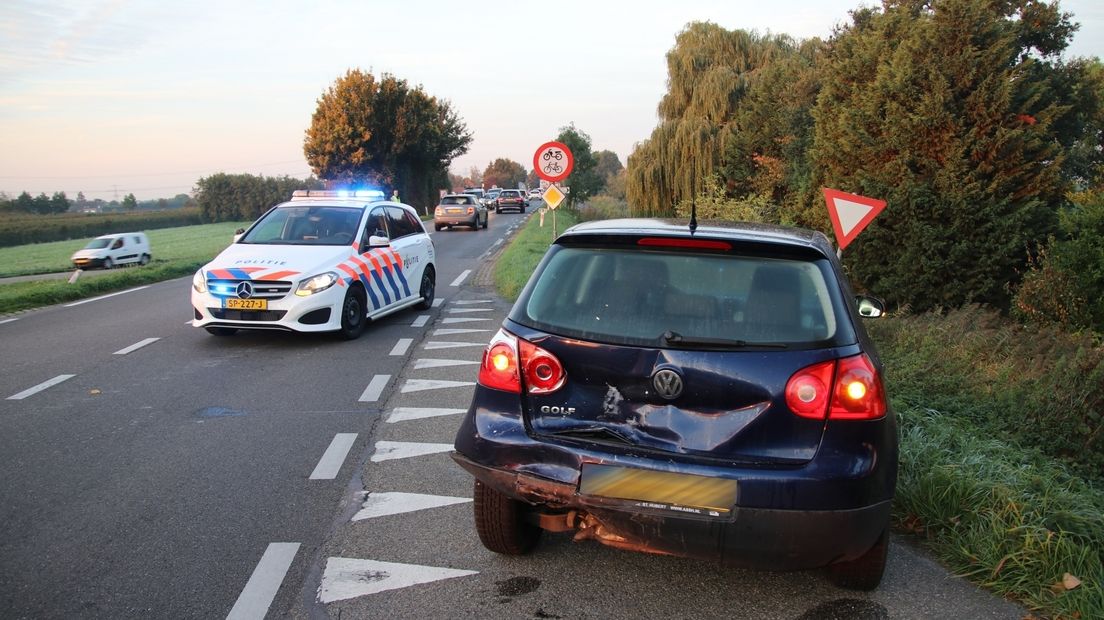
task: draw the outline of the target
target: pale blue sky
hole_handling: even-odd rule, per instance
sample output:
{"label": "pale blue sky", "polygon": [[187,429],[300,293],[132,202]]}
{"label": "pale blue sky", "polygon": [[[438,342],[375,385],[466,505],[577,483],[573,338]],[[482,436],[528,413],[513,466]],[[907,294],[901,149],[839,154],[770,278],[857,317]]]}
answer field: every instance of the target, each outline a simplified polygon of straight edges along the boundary
{"label": "pale blue sky", "polygon": [[[0,5],[0,190],[9,194],[63,191],[106,199],[132,192],[143,200],[190,191],[196,178],[218,172],[305,176],[310,173],[302,154],[302,137],[321,93],[349,68],[392,73],[452,102],[475,136],[470,151],[451,166],[458,173],[505,156],[531,167],[532,151],[570,121],[591,135],[595,149],[612,149],[624,162],[636,142],[647,138],[657,122],[655,108],[666,87],[665,55],[680,30],[691,20],[710,20],[726,28],[789,34],[797,38],[826,37],[863,0],[682,0],[619,2],[560,0],[531,3],[466,1],[288,2],[74,0],[67,2],[4,0]],[[1060,4],[1082,24],[1067,55],[1104,57],[1104,1],[1066,0]]]}

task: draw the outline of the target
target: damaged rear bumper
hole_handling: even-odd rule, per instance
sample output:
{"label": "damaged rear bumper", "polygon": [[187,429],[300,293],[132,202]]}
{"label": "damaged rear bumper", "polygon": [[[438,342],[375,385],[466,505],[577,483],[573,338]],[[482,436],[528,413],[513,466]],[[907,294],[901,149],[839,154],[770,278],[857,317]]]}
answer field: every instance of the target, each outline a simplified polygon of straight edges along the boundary
{"label": "damaged rear bumper", "polygon": [[783,510],[734,506],[731,510],[718,511],[653,502],[586,495],[578,492],[578,485],[555,481],[527,473],[481,465],[454,451],[452,458],[483,483],[508,496],[534,505],[533,522],[550,531],[574,531],[576,540],[593,539],[610,546],[628,550],[718,560],[731,565],[770,570],[795,570],[822,567],[834,562],[856,558],[871,547],[888,523],[891,502],[887,500],[859,508],[832,510]]}

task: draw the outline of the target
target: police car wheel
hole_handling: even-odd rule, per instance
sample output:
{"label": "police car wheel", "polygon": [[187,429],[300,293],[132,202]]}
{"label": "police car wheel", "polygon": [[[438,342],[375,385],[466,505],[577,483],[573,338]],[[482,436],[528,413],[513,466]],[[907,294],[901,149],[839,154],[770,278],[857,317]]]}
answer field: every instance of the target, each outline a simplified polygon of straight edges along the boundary
{"label": "police car wheel", "polygon": [[362,289],[358,287],[350,287],[346,293],[342,307],[340,334],[344,339],[351,340],[358,338],[364,330],[366,323],[366,297]]}
{"label": "police car wheel", "polygon": [[432,307],[435,291],[435,276],[432,267],[428,267],[424,270],[419,291],[422,300],[417,307],[422,310],[427,310]]}

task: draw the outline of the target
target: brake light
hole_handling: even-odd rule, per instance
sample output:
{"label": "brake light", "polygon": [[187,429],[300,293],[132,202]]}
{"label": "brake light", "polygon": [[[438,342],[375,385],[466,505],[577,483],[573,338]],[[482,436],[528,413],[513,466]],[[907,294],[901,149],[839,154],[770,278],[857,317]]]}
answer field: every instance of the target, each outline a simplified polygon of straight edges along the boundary
{"label": "brake light", "polygon": [[435,210],[435,215],[443,215],[443,210],[439,207],[438,206]]}
{"label": "brake light", "polygon": [[881,381],[870,360],[864,353],[856,356],[819,363],[800,370],[788,380],[785,391],[786,402],[791,411],[798,416],[814,419],[823,419],[848,420],[876,419],[884,416],[887,409]]}
{"label": "brake light", "polygon": [[520,394],[523,375],[527,392],[533,394],[547,394],[559,389],[567,378],[561,363],[554,355],[527,341],[516,337],[500,329],[485,349],[478,378],[479,384],[489,388]]}
{"label": "brake light", "polygon": [[732,245],[726,242],[720,241],[697,239],[665,238],[648,237],[639,239],[637,243],[641,246],[652,247],[683,248],[715,250],[722,250],[726,251],[732,249]]}
{"label": "brake light", "polygon": [[829,419],[874,419],[883,417],[887,409],[884,392],[880,378],[867,355],[863,354],[839,360],[836,383],[829,415]]}
{"label": "brake light", "polygon": [[473,207],[468,207],[467,210],[467,214],[470,215],[474,214],[475,211]]}

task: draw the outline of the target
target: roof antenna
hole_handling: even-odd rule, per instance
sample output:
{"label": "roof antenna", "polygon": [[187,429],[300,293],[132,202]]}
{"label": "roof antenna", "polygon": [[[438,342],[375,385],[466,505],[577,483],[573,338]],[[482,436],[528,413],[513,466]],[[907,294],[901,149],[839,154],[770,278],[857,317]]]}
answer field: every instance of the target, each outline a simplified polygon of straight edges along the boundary
{"label": "roof antenna", "polygon": [[698,226],[696,214],[696,201],[692,201],[692,207],[690,219],[689,224],[689,229],[692,236],[695,232]]}

